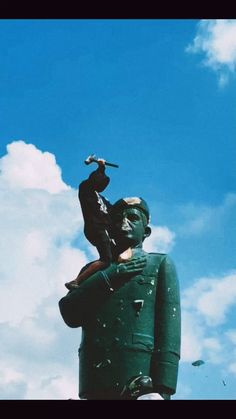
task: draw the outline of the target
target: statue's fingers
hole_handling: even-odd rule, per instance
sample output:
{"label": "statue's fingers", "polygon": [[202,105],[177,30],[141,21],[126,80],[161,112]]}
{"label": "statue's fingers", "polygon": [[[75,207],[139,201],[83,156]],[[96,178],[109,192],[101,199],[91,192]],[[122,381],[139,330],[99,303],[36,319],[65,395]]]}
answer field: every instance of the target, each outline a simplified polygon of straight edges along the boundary
{"label": "statue's fingers", "polygon": [[135,273],[142,272],[142,271],[144,267],[140,267],[138,268],[134,268],[132,271],[132,273]]}
{"label": "statue's fingers", "polygon": [[132,258],[131,262],[132,261],[135,261],[133,262],[138,261],[145,260],[146,258],[146,256],[141,256],[137,257]]}
{"label": "statue's fingers", "polygon": [[127,266],[127,268],[133,268],[141,266],[145,266],[146,264],[146,260],[144,259],[142,260],[138,260],[129,262],[129,265],[128,263],[124,266]]}
{"label": "statue's fingers", "polygon": [[139,264],[135,266],[133,266],[127,270],[127,272],[131,272],[142,271],[144,269],[145,265],[146,264]]}
{"label": "statue's fingers", "polygon": [[146,265],[146,257],[138,257],[140,258],[135,258],[128,262],[126,262],[125,266],[129,267],[136,266],[136,265],[145,263]]}
{"label": "statue's fingers", "polygon": [[134,263],[134,267],[142,267],[146,266],[146,261],[138,261]]}

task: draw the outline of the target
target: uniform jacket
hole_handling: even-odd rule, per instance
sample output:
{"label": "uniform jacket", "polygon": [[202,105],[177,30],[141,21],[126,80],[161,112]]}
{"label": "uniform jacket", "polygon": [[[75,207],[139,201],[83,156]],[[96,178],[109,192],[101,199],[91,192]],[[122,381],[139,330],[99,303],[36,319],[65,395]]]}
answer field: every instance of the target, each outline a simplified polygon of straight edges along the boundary
{"label": "uniform jacket", "polygon": [[148,375],[152,377],[154,391],[164,394],[174,394],[176,390],[178,367],[180,356],[180,308],[179,287],[175,267],[168,255],[156,253],[146,253],[140,249],[140,253],[147,255],[147,264],[142,273],[133,276],[118,289],[112,293],[101,272],[94,274],[80,285],[76,290],[71,291],[59,301],[60,313],[68,327],[82,327],[82,339],[79,351],[79,369],[80,373],[79,388],[79,394],[81,398],[93,399],[102,394],[111,394],[112,399],[118,398],[124,386],[131,377],[139,375]]}

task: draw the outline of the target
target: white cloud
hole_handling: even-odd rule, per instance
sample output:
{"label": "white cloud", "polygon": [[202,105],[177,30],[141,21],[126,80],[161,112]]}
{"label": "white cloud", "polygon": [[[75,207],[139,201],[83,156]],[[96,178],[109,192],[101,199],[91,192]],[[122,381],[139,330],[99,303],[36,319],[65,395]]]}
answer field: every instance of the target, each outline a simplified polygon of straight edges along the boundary
{"label": "white cloud", "polygon": [[192,311],[182,310],[181,321],[182,325],[181,329],[181,360],[185,362],[192,362],[197,359],[201,358],[203,349],[204,330],[201,323],[197,317],[193,315]]}
{"label": "white cloud", "polygon": [[[75,363],[75,370],[67,367],[65,368],[62,363],[54,363],[54,366],[47,365],[42,369],[35,371],[27,377],[27,390],[25,396],[26,399],[71,399],[78,399],[78,385],[77,366]],[[48,366],[50,369],[50,374],[48,374]]]}
{"label": "white cloud", "polygon": [[[1,283],[0,304],[0,317],[2,322],[8,322],[12,324],[18,324],[26,317],[32,317],[43,300],[51,295],[60,295],[65,290],[64,283],[73,278],[87,261],[86,254],[80,249],[73,247],[72,242],[82,231],[83,222],[80,208],[77,197],[77,191],[64,185],[61,180],[60,171],[55,162],[55,158],[43,153],[30,144],[26,144],[20,141],[19,144],[15,142],[8,147],[9,153],[0,160],[2,171],[0,177],[0,228],[1,232],[0,243],[0,279]],[[23,157],[27,159],[32,158],[32,162],[28,161],[28,166],[35,172],[31,177],[31,188],[26,188],[27,178],[23,163]],[[39,189],[39,181],[40,173],[47,173],[47,182]],[[23,172],[20,177],[18,171],[23,166]],[[9,306],[13,306],[15,310],[9,310]],[[50,173],[54,174],[50,181]]]}
{"label": "white cloud", "polygon": [[229,330],[225,333],[225,334],[228,339],[234,344],[236,345],[236,329],[231,329]]}
{"label": "white cloud", "polygon": [[234,374],[236,375],[236,362],[232,363],[229,365],[229,371]]}
{"label": "white cloud", "polygon": [[[79,270],[87,261],[86,253],[72,246],[72,241],[80,232],[82,228],[82,219],[75,191],[71,190],[60,192],[55,196],[45,191],[33,190],[22,191],[2,190],[0,182],[0,194],[2,205],[0,211],[0,226],[1,230],[0,247],[1,269],[0,317],[2,321],[8,321],[15,324],[21,321],[24,317],[33,315],[38,306],[43,299],[55,293],[63,292],[64,283],[75,276]],[[14,306],[14,310],[9,311],[9,303]]]}
{"label": "white cloud", "polygon": [[224,360],[224,346],[220,341],[220,337],[205,337],[203,340],[203,349],[204,347],[206,354],[207,352],[208,361],[209,361],[213,364],[221,364]]}
{"label": "white cloud", "polygon": [[217,206],[197,205],[193,203],[189,203],[185,205],[182,205],[177,208],[177,211],[179,211],[182,221],[177,228],[177,233],[182,236],[187,236],[191,235],[195,236],[199,236],[214,229],[215,230],[222,226],[222,221],[227,219],[228,214],[235,210],[236,206],[236,193],[227,193],[224,198],[223,202]]}
{"label": "white cloud", "polygon": [[9,364],[10,365],[6,365],[6,360],[3,360],[5,361],[0,363],[0,389],[1,399],[14,399],[18,397],[19,397],[23,398],[26,391],[26,384],[24,380],[24,374],[23,374]]}
{"label": "white cloud", "polygon": [[[38,399],[78,399],[77,365],[76,364],[66,367],[61,363],[50,361],[52,362],[43,362],[43,359],[38,365],[30,360],[25,360],[21,364],[15,359],[8,359],[6,358],[4,363],[0,363],[0,377],[1,375],[0,385],[1,399]],[[9,365],[13,362],[13,366]]]}
{"label": "white cloud", "polygon": [[187,218],[186,222],[181,225],[179,229],[182,235],[199,235],[209,230],[211,226],[212,218],[214,212],[212,208],[206,207],[197,207],[192,204],[188,204],[180,208],[181,212],[182,212],[183,216]]}
{"label": "white cloud", "polygon": [[190,288],[184,291],[182,297],[182,303],[185,308],[190,308],[197,310],[198,314],[203,316],[207,324],[212,325],[218,325],[223,324],[226,320],[226,315],[232,306],[236,304],[236,272],[232,272],[231,274],[226,275],[221,278],[201,278]]}
{"label": "white cloud", "polygon": [[201,20],[198,25],[197,33],[192,44],[187,47],[187,52],[198,53],[203,53],[205,57],[203,62],[205,66],[209,67],[217,73],[220,86],[224,86],[228,81],[230,73],[235,73],[236,67],[236,19],[212,19],[210,20]]}
{"label": "white cloud", "polygon": [[218,365],[219,373],[225,374],[229,373],[236,374],[236,354],[235,346],[236,338],[236,330],[229,327],[230,321],[230,311],[236,304],[236,272],[233,271],[220,277],[208,278],[201,278],[195,281],[192,286],[186,289],[181,292],[182,320],[182,343],[181,358],[182,362],[192,362],[198,359],[203,359],[207,364]]}
{"label": "white cloud", "polygon": [[205,347],[216,351],[220,351],[221,350],[221,346],[218,339],[214,338],[205,338],[204,341],[204,345]]}
{"label": "white cloud", "polygon": [[33,340],[34,344],[42,346],[43,345],[47,346],[52,344],[56,339],[56,331],[54,330],[49,329],[47,326],[38,324],[38,320],[37,318],[29,317],[24,317],[24,318],[20,323],[18,326],[20,329],[21,337],[27,341],[32,340]]}
{"label": "white cloud", "polygon": [[7,146],[8,154],[1,159],[0,166],[2,181],[5,181],[8,187],[15,189],[15,188],[26,189],[32,188],[33,189],[41,189],[53,193],[57,193],[69,189],[69,186],[64,183],[61,178],[61,171],[59,167],[56,163],[55,156],[48,152],[43,152],[39,150],[32,144],[27,144],[23,141],[14,141]]}
{"label": "white cloud", "polygon": [[[61,174],[54,157],[49,153],[43,153],[34,146],[21,141],[12,143],[7,147],[8,153],[0,159],[0,198],[1,202],[0,213],[0,281],[1,285],[0,302],[0,321],[1,339],[0,343],[1,359],[5,360],[0,365],[0,398],[77,398],[78,378],[77,350],[80,339],[80,331],[73,332],[66,327],[59,313],[58,300],[67,292],[64,283],[74,278],[78,272],[88,261],[85,240],[82,233],[83,221],[76,191],[66,185],[61,179]],[[67,337],[67,348],[71,353],[71,357],[67,354],[62,358],[65,336]],[[73,241],[81,237],[80,244],[84,251],[74,246]]]}
{"label": "white cloud", "polygon": [[169,253],[172,248],[174,244],[175,235],[176,234],[167,228],[168,227],[162,226],[158,226],[151,225],[151,229],[152,229],[151,235],[147,238],[145,240],[143,246],[144,250],[148,252],[152,252]]}

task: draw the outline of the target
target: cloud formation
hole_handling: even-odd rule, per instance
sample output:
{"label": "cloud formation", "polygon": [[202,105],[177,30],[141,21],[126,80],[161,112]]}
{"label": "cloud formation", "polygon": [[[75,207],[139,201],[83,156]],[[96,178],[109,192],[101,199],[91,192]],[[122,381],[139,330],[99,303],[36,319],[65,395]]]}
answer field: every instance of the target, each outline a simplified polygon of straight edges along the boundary
{"label": "cloud formation", "polygon": [[166,253],[170,252],[174,245],[175,241],[175,233],[173,232],[165,226],[158,226],[151,225],[151,231],[152,229],[151,235],[147,238],[146,238],[144,242],[143,247],[146,252],[155,252]]}
{"label": "cloud formation", "polygon": [[[236,373],[235,364],[236,366],[236,350],[235,352],[236,333],[235,329],[230,328],[229,317],[229,313],[236,304],[236,270],[220,277],[202,278],[195,281],[192,286],[182,291],[181,297],[182,305],[182,362],[192,362],[197,359],[202,359],[213,364],[221,365],[221,369],[234,374]],[[221,330],[225,330],[223,334]]]}
{"label": "cloud formation", "polygon": [[236,272],[233,272],[221,278],[202,278],[195,283],[192,287],[184,291],[182,303],[185,308],[191,307],[192,309],[196,310],[198,314],[204,316],[205,320],[207,324],[216,326],[222,324],[226,321],[226,315],[231,306],[236,304]]}
{"label": "cloud formation", "polygon": [[227,217],[235,211],[236,205],[236,193],[227,193],[222,203],[217,206],[198,205],[193,203],[189,203],[184,205],[181,205],[176,208],[176,212],[180,214],[181,221],[176,228],[178,235],[183,236],[199,236],[212,231],[216,231],[218,228],[222,228],[223,220],[227,220]]}
{"label": "cloud formation", "polygon": [[55,157],[52,153],[39,151],[33,144],[27,144],[23,141],[13,141],[11,144],[7,145],[7,152],[9,153],[0,159],[1,180],[7,183],[8,187],[16,189],[16,188],[23,189],[39,189],[53,193],[58,193],[70,189],[69,186],[64,183],[61,178],[61,171],[59,167],[56,163]]}
{"label": "cloud formation", "polygon": [[186,48],[187,52],[204,54],[203,64],[216,72],[220,86],[224,86],[228,81],[230,75],[235,74],[236,66],[236,19],[212,19],[210,20],[201,20],[198,25],[197,33],[192,43]]}
{"label": "cloud formation", "polygon": [[[49,153],[43,153],[31,144],[20,141],[11,143],[7,148],[8,153],[0,159],[0,197],[1,201],[0,216],[0,228],[1,232],[0,243],[0,280],[1,286],[0,305],[1,359],[5,360],[0,365],[0,388],[1,398],[75,398],[78,386],[77,379],[77,364],[74,365],[74,376],[72,373],[75,360],[66,356],[62,363],[62,357],[66,328],[59,314],[58,301],[66,291],[64,283],[74,278],[88,259],[82,231],[83,221],[77,198],[77,192],[64,183],[61,178],[61,172],[53,155]],[[68,338],[68,347],[76,340],[76,348],[71,349],[71,353],[76,354],[80,331]],[[81,249],[74,247],[73,242],[76,237],[79,241]]]}

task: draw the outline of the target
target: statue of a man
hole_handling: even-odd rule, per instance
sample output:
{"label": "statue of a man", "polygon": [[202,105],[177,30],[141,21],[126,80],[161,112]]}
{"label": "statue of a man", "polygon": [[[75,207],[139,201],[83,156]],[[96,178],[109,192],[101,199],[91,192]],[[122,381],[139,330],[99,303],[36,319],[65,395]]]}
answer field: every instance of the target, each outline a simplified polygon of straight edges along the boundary
{"label": "statue of a man", "polygon": [[[141,198],[122,198],[114,204],[112,209],[113,231],[113,237],[116,243],[116,253],[110,266],[93,274],[59,301],[59,306],[61,314],[66,324],[70,327],[82,327],[82,339],[79,351],[79,398],[91,400],[96,399],[110,400],[137,399],[148,393],[155,393],[157,397],[167,400],[175,393],[177,384],[178,366],[180,355],[180,306],[179,287],[175,267],[168,255],[157,253],[146,253],[142,247],[143,240],[151,234],[151,230],[149,226],[149,210],[145,201]],[[120,262],[119,255],[131,248],[132,252],[131,258]]]}

